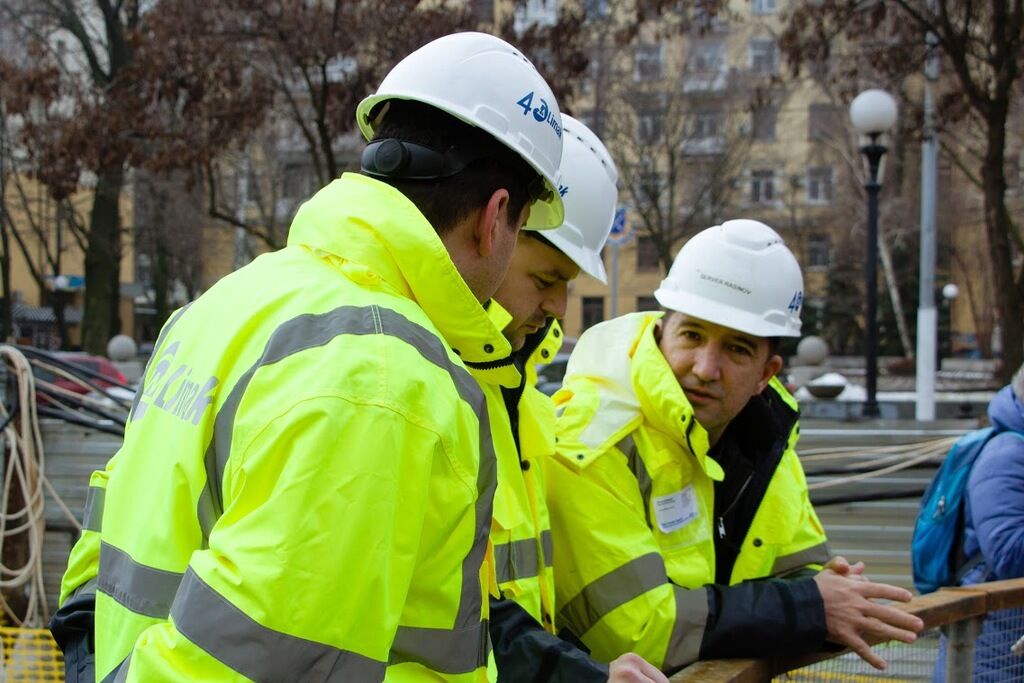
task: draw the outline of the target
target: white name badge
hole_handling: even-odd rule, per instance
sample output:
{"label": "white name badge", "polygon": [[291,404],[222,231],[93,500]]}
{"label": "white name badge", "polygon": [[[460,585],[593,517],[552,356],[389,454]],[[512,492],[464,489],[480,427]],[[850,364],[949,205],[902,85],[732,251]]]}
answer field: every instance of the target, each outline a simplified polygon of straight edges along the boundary
{"label": "white name badge", "polygon": [[657,524],[660,530],[665,533],[671,533],[687,525],[698,517],[698,507],[693,486],[691,485],[680,491],[670,494],[653,498],[654,507]]}

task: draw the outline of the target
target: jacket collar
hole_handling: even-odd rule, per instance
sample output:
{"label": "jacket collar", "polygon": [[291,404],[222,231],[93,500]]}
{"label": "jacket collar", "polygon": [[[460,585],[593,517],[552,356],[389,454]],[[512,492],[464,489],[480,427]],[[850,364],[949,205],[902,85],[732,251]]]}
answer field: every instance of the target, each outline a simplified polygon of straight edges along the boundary
{"label": "jacket collar", "polygon": [[637,340],[632,365],[633,382],[645,421],[649,427],[662,433],[691,453],[711,479],[720,480],[724,475],[718,463],[708,456],[709,445],[707,432],[695,418],[692,407],[660,349],[654,333],[656,325],[664,314],[658,314],[648,318]]}
{"label": "jacket collar", "polygon": [[328,185],[302,205],[293,222],[288,239],[288,246],[303,246],[326,254],[369,280],[383,281],[399,294],[417,302],[447,342],[466,363],[485,363],[509,356],[512,349],[460,275],[438,235],[419,210],[398,190],[382,182],[355,173],[347,173]]}

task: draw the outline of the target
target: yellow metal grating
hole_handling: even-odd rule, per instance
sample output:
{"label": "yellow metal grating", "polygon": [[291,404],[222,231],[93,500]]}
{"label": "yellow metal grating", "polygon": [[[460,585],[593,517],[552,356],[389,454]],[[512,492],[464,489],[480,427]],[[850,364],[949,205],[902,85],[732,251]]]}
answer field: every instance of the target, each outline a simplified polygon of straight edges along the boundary
{"label": "yellow metal grating", "polygon": [[7,627],[0,627],[0,644],[2,644],[2,659],[0,659],[0,681],[7,683],[47,683],[51,682],[64,683],[64,667],[62,654],[48,630]]}

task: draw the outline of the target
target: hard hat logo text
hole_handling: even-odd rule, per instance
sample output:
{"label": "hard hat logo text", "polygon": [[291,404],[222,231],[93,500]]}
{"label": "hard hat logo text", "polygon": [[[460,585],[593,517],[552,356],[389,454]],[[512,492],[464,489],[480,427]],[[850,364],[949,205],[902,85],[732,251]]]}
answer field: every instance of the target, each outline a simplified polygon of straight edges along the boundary
{"label": "hard hat logo text", "polygon": [[532,112],[533,118],[538,122],[547,122],[560,139],[562,135],[562,128],[554,113],[544,98],[537,98],[540,103],[538,107],[533,107],[535,91],[530,91],[518,100],[516,104],[523,108],[524,117]]}

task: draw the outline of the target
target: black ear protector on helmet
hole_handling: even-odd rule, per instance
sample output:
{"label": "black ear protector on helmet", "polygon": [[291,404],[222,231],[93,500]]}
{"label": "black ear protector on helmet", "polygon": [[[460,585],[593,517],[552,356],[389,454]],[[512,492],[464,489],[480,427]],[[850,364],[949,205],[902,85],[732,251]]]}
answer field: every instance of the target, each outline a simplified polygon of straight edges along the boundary
{"label": "black ear protector on helmet", "polygon": [[361,158],[361,171],[369,176],[410,180],[429,180],[449,177],[458,173],[479,157],[463,152],[452,147],[443,152],[417,143],[391,138],[371,141],[363,151]]}
{"label": "black ear protector on helmet", "polygon": [[[473,162],[486,156],[450,147],[444,152],[413,142],[391,138],[370,141],[361,155],[361,171],[370,177],[409,180],[434,180],[450,177],[460,172]],[[545,185],[543,178],[539,174],[535,174],[526,187],[531,202],[548,201],[552,198],[552,193]]]}

